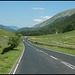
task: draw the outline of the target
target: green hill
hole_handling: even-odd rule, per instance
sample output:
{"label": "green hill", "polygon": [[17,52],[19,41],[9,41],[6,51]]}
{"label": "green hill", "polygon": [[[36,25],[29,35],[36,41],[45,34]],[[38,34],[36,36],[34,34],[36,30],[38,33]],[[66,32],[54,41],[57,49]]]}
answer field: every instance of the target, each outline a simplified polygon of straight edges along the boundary
{"label": "green hill", "polygon": [[65,19],[52,25],[45,29],[38,30],[34,31],[22,31],[21,34],[24,35],[29,35],[31,36],[34,35],[32,36],[36,35],[40,35],[51,34],[55,34],[62,33],[70,31],[75,30],[75,14],[72,15]]}
{"label": "green hill", "polygon": [[14,36],[14,33],[10,32],[0,29],[0,53],[2,48],[2,47],[6,45],[7,44],[7,40],[9,36]]}
{"label": "green hill", "polygon": [[46,32],[53,33],[57,33],[55,32],[60,33],[62,33],[70,31],[75,30],[75,14],[72,15],[66,19],[57,23],[50,26],[49,28],[45,29]]}
{"label": "green hill", "polygon": [[74,14],[75,12],[75,8],[73,9],[66,10],[57,14],[51,18],[45,21],[43,21],[43,22],[32,27],[24,27],[17,30],[18,32],[25,31],[30,31],[41,30],[46,29],[55,24],[66,19],[70,16]]}
{"label": "green hill", "polygon": [[[46,35],[34,36],[29,36],[29,38],[30,40],[38,43],[42,43],[52,45],[60,46],[64,47],[68,47],[75,48],[75,30],[74,30],[72,31],[71,31],[59,34],[50,34]],[[35,44],[35,45],[48,49],[56,51],[65,53],[73,55],[75,55],[75,50],[68,49],[55,47],[43,45]],[[33,44],[34,44],[34,43],[33,42]]]}
{"label": "green hill", "polygon": [[[49,26],[52,25],[53,22],[53,24],[58,22],[70,16],[75,13],[75,8],[73,9],[66,10],[57,14],[51,18],[41,23],[34,26],[32,27],[34,28],[38,28],[43,27],[49,25]],[[57,21],[57,19],[58,19],[58,20]]]}
{"label": "green hill", "polygon": [[14,32],[16,31],[8,26],[0,25],[0,29],[2,29],[10,32]]}

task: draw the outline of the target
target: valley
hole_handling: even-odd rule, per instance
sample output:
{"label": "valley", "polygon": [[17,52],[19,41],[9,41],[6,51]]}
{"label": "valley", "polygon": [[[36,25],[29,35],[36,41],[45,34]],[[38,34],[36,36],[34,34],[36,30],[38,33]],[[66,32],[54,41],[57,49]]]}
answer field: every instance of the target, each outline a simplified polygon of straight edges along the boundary
{"label": "valley", "polygon": [[[65,33],[55,34],[42,35],[38,36],[28,36],[30,40],[34,42],[47,44],[52,45],[60,46],[64,47],[68,47],[75,48],[75,29],[74,31],[70,31]],[[60,48],[56,47],[52,47],[43,45],[35,44],[35,45],[48,49],[57,51],[66,53],[67,51],[68,55],[70,51],[70,54],[75,55],[74,51],[75,53],[75,50],[67,49]],[[34,44],[34,43],[33,42],[33,44]]]}

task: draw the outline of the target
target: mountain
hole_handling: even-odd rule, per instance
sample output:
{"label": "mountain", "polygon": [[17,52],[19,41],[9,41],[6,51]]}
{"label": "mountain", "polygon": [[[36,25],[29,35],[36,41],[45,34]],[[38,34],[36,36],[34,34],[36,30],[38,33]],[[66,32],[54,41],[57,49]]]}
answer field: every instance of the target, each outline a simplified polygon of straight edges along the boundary
{"label": "mountain", "polygon": [[21,32],[19,31],[30,31],[41,30],[49,28],[50,26],[55,24],[66,19],[70,16],[75,13],[75,8],[67,10],[66,10],[57,14],[51,18],[47,20],[42,22],[43,23],[37,24],[35,26],[28,28],[30,27],[24,27],[17,30],[17,31]]}
{"label": "mountain", "polygon": [[15,26],[7,26],[9,27],[15,30],[21,29],[19,27]]}
{"label": "mountain", "polygon": [[32,31],[44,29],[43,27],[41,28],[36,28],[28,27],[25,27],[21,28],[17,30],[15,30],[19,32],[24,31]]}
{"label": "mountain", "polygon": [[56,23],[56,24],[50,26],[49,28],[45,29],[47,31],[51,33],[57,33],[55,32],[62,33],[70,31],[75,30],[75,12],[74,14],[70,16],[66,19]]}
{"label": "mountain", "polygon": [[16,31],[8,26],[0,25],[0,29],[1,29],[11,32],[13,32]]}
{"label": "mountain", "polygon": [[53,34],[63,33],[68,32],[74,30],[75,30],[75,12],[74,14],[61,21],[49,26],[48,27],[48,28],[40,30],[32,31],[21,31],[20,33],[24,36],[35,36],[40,35]]}
{"label": "mountain", "polygon": [[57,14],[51,18],[47,20],[42,22],[43,23],[37,24],[34,26],[32,27],[35,28],[39,28],[44,27],[49,25],[49,26],[54,24],[70,16],[75,13],[75,8],[67,10],[66,10]]}

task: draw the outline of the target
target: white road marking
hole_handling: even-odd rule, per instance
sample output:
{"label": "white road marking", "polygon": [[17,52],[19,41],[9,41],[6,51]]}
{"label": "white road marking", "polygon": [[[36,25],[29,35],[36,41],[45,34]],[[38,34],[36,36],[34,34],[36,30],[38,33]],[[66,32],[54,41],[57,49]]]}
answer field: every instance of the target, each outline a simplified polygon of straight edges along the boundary
{"label": "white road marking", "polygon": [[[60,52],[48,49],[41,47],[39,48],[41,48],[51,51],[56,52],[67,55],[75,57],[75,55],[72,55]],[[33,46],[40,47],[35,45]],[[29,43],[31,44],[30,41]]]}
{"label": "white road marking", "polygon": [[54,59],[59,60],[59,59],[55,57],[50,55],[50,57],[52,57]]}
{"label": "white road marking", "polygon": [[[52,58],[59,61],[60,62],[72,69],[75,69],[75,66],[68,63],[64,61],[62,61],[59,59],[51,55],[50,55],[43,51],[39,50],[33,46],[30,45],[32,47],[38,51],[50,56]],[[70,54],[63,53],[61,54],[65,54],[68,55]],[[29,45],[28,43],[26,42],[28,45]],[[60,53],[62,52],[57,52],[59,53]],[[54,51],[56,52],[58,51]],[[38,47],[38,46],[37,45],[37,47]],[[49,50],[49,49],[48,48],[48,50]],[[51,51],[52,51],[52,50],[51,49]],[[72,55],[70,55],[70,56],[71,56]]]}
{"label": "white road marking", "polygon": [[14,75],[16,71],[21,60],[24,53],[25,47],[23,43],[24,48],[21,56],[19,60],[13,73]]}
{"label": "white road marking", "polygon": [[44,54],[48,55],[50,55],[45,52],[43,52]]}
{"label": "white road marking", "polygon": [[62,63],[71,68],[71,69],[75,69],[75,66],[68,63],[64,61],[61,61],[61,63]]}
{"label": "white road marking", "polygon": [[14,75],[16,71],[19,64],[17,64],[15,69],[13,73]]}

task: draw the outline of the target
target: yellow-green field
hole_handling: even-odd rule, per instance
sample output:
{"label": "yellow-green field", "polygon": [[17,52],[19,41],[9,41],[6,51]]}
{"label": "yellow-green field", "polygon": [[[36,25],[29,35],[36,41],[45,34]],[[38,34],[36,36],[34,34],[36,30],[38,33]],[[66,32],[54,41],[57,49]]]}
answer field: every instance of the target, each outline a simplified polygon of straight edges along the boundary
{"label": "yellow-green field", "polygon": [[23,45],[21,41],[21,44],[16,48],[13,50],[8,51],[10,52],[5,53],[2,55],[0,55],[0,74],[9,74],[9,73],[11,70],[13,66],[14,65],[21,54],[23,49]]}
{"label": "yellow-green field", "polygon": [[67,33],[55,34],[51,34],[39,36],[30,36],[29,39],[35,42],[36,42],[36,41],[40,43],[44,43],[54,45],[66,47],[70,47],[75,48],[75,29],[74,31],[66,32]]}
{"label": "yellow-green field", "polygon": [[[66,47],[70,47],[75,48],[75,29],[74,31],[66,32],[67,33],[55,34],[51,34],[38,36],[29,36],[29,38],[30,40],[35,42],[48,44],[53,45],[61,46]],[[75,50],[66,49],[55,47],[46,46],[42,45],[35,44],[35,45],[48,49],[54,50],[60,52],[67,53],[68,54],[75,55]],[[30,42],[30,41],[29,40],[29,42]]]}
{"label": "yellow-green field", "polygon": [[[21,42],[19,46],[16,48],[13,49],[15,50],[11,50],[7,52],[2,55],[1,54],[4,48],[9,47],[9,45],[7,45],[8,37],[11,36],[15,36],[15,34],[10,32],[5,31],[1,29],[0,30],[0,74],[9,74],[9,73],[11,70],[13,66],[16,62],[17,58],[18,59],[22,52],[23,48],[23,43]],[[22,39],[23,39],[23,38],[22,37]]]}
{"label": "yellow-green field", "polygon": [[14,36],[14,33],[13,33],[0,29],[0,55],[1,53],[3,48],[9,45],[7,45],[7,40],[9,36]]}

